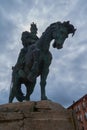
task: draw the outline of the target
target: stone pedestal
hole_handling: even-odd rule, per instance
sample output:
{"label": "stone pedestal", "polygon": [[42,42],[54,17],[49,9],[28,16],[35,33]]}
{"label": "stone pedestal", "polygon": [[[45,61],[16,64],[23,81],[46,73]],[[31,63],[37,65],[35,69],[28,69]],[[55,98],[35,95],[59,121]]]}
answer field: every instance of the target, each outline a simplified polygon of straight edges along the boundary
{"label": "stone pedestal", "polygon": [[14,103],[2,105],[0,105],[0,130],[75,130],[75,127],[73,122],[72,113],[64,108],[59,104],[55,103],[51,101],[42,101],[34,102],[34,101],[32,102]]}

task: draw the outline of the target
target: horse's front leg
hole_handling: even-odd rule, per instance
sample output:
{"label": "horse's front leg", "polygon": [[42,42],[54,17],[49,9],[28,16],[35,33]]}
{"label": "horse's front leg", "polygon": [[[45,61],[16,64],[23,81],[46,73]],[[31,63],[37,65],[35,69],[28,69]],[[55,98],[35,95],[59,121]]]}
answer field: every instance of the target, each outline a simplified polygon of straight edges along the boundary
{"label": "horse's front leg", "polygon": [[49,69],[47,68],[45,69],[44,69],[41,75],[41,80],[40,84],[41,88],[41,100],[47,100],[46,92],[45,91],[46,81],[49,71]]}

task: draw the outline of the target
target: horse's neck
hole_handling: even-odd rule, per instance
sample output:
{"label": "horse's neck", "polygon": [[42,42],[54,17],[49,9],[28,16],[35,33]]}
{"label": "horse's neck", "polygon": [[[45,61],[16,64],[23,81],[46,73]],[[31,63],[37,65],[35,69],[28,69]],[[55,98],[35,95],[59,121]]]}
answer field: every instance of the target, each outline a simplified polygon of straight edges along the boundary
{"label": "horse's neck", "polygon": [[52,31],[48,30],[47,31],[43,33],[41,37],[37,43],[37,47],[42,51],[47,52],[45,51],[49,51],[50,43],[52,39],[51,36],[51,32]]}

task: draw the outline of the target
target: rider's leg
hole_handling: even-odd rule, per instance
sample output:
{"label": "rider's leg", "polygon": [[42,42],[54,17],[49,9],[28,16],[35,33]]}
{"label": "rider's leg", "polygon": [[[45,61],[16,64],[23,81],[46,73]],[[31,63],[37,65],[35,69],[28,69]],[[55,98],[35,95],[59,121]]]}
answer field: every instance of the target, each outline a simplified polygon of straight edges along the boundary
{"label": "rider's leg", "polygon": [[39,64],[39,59],[40,53],[39,49],[35,49],[33,52],[32,57],[33,55],[33,62],[34,60],[32,67],[28,76],[27,77],[29,81],[34,82],[32,81],[36,80],[37,76],[38,76]]}

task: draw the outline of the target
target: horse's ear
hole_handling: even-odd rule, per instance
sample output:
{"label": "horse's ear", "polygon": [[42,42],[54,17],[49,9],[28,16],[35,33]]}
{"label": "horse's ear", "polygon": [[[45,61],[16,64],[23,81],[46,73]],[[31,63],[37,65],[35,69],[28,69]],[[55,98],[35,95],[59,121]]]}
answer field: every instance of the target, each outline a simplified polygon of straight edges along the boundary
{"label": "horse's ear", "polygon": [[75,28],[73,32],[72,37],[74,36],[75,32],[77,29]]}

